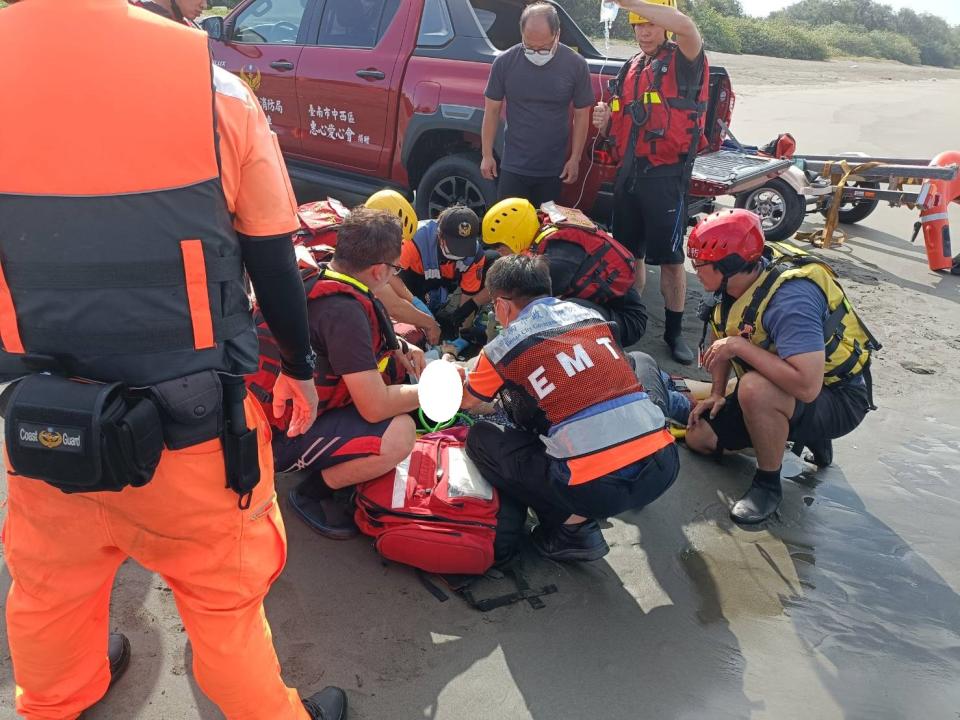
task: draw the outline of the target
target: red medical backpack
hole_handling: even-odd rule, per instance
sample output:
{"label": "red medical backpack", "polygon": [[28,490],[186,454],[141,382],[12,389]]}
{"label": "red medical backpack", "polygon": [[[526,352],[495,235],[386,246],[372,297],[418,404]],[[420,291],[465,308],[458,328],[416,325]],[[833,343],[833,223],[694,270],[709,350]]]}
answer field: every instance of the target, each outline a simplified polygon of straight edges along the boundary
{"label": "red medical backpack", "polygon": [[375,548],[384,558],[436,574],[482,575],[494,564],[494,546],[500,502],[496,490],[486,482],[464,454],[467,427],[455,427],[418,438],[409,459],[394,471],[359,486],[356,497],[355,521],[362,532],[376,539]]}

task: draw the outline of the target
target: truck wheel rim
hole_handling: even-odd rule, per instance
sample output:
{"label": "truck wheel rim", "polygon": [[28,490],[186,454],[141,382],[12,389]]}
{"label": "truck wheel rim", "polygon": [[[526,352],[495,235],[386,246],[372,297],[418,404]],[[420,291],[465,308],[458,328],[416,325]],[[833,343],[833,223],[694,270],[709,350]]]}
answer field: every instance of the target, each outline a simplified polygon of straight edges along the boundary
{"label": "truck wheel rim", "polygon": [[745,207],[759,216],[765,232],[772,231],[781,225],[786,215],[786,199],[778,192],[769,188],[761,188],[749,195]]}
{"label": "truck wheel rim", "polygon": [[486,209],[486,203],[482,192],[478,186],[468,179],[460,176],[450,176],[439,181],[434,187],[428,200],[428,209],[430,218],[435,218],[446,208],[459,203],[475,211],[478,217],[482,217]]}

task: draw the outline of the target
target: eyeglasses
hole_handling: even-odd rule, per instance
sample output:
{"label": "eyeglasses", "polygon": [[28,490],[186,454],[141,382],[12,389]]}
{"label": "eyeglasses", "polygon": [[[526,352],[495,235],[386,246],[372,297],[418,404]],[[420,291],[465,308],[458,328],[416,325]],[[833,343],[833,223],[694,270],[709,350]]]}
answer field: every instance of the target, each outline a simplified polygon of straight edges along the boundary
{"label": "eyeglasses", "polygon": [[493,302],[495,303],[498,301],[502,300],[510,302],[512,299],[511,297],[503,296],[497,296],[493,298]]}
{"label": "eyeglasses", "polygon": [[386,265],[392,270],[392,275],[398,275],[403,270],[402,266],[394,264],[387,262],[382,263]]}
{"label": "eyeglasses", "polygon": [[546,56],[552,54],[554,51],[558,39],[559,38],[555,39],[550,48],[546,49],[533,49],[528,47],[523,43],[521,43],[525,54],[530,55],[535,55]]}

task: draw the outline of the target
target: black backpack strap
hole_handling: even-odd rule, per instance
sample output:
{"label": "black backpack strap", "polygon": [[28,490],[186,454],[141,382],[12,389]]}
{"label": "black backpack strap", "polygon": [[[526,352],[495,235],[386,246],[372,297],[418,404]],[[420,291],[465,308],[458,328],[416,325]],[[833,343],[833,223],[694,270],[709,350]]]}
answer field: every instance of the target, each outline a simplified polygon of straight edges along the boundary
{"label": "black backpack strap", "polygon": [[777,280],[784,271],[784,267],[779,265],[771,267],[763,282],[756,288],[747,307],[745,308],[739,329],[742,332],[749,328],[749,333],[752,333],[755,327],[760,305],[769,293]]}
{"label": "black backpack strap", "polygon": [[[689,183],[699,148],[700,140],[707,128],[701,127],[700,118],[706,114],[709,104],[699,102],[699,95],[703,82],[703,74],[706,70],[705,50],[701,48],[701,55],[704,59],[697,82],[692,83],[686,88],[680,88],[682,97],[675,106],[679,109],[689,109],[695,117],[695,122],[691,132],[691,142],[685,159],[682,177],[685,186]],[[678,76],[678,85],[680,80]]]}
{"label": "black backpack strap", "polygon": [[641,127],[637,122],[631,108],[636,103],[642,104],[642,99],[639,94],[640,77],[647,59],[642,53],[638,53],[621,68],[622,79],[618,73],[618,95],[622,95],[623,84],[630,69],[635,68],[634,76],[633,99],[629,106],[623,105],[620,112],[625,112],[630,116],[631,126],[627,147],[615,180],[615,193],[620,192],[626,185],[633,173],[633,169],[636,162],[636,154],[635,150]]}
{"label": "black backpack strap", "polygon": [[545,605],[541,597],[559,592],[557,586],[552,584],[536,588],[531,588],[523,575],[521,570],[513,563],[503,569],[504,575],[510,577],[518,589],[514,592],[490,598],[476,599],[469,588],[459,591],[460,595],[475,609],[481,612],[488,612],[495,609],[511,605],[524,600],[535,610],[543,609]]}
{"label": "black backpack strap", "polygon": [[440,602],[445,602],[450,598],[443,590],[430,580],[426,572],[418,568],[416,571],[417,576],[424,588]]}
{"label": "black backpack strap", "polygon": [[[557,586],[552,584],[536,588],[531,588],[524,575],[519,558],[514,559],[490,571],[491,575],[500,575],[510,578],[517,589],[513,592],[488,598],[477,598],[472,589],[475,583],[485,576],[443,575],[439,576],[447,586],[473,608],[481,612],[487,612],[526,600],[534,610],[545,607],[541,597],[559,592]],[[445,602],[449,596],[432,581],[424,571],[417,570],[418,577],[425,588],[440,602]]]}

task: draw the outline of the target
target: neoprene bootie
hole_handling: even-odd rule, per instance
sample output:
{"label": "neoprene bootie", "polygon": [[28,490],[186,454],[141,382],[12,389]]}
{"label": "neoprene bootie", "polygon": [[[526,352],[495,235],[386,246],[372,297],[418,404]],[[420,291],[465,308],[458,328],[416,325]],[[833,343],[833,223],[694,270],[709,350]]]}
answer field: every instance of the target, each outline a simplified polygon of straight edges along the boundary
{"label": "neoprene bootie", "polygon": [[686,342],[682,337],[668,338],[664,337],[665,341],[670,349],[673,359],[677,362],[684,365],[691,365],[694,360],[694,353]]}
{"label": "neoprene bootie", "polygon": [[731,519],[738,524],[749,525],[759,524],[769,518],[778,508],[782,498],[782,489],[779,477],[781,471],[764,471],[758,470],[748,491],[732,508],[730,514]]}

